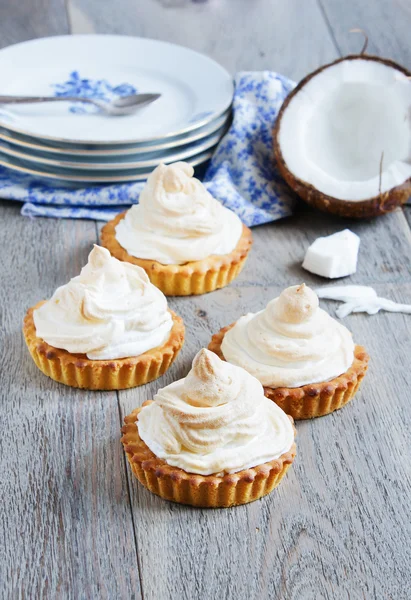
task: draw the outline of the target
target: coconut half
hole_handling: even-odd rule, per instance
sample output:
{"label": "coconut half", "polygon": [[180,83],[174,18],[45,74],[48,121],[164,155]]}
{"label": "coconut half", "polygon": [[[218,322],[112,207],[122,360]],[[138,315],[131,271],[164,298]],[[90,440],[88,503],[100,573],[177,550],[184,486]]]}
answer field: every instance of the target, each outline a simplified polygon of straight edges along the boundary
{"label": "coconut half", "polygon": [[274,131],[274,154],[279,170],[292,189],[304,200],[322,210],[349,217],[370,217],[388,212],[405,202],[411,194],[411,89],[410,72],[391,61],[367,55],[353,55],[336,61],[317,70],[302,80],[286,99],[280,111]]}

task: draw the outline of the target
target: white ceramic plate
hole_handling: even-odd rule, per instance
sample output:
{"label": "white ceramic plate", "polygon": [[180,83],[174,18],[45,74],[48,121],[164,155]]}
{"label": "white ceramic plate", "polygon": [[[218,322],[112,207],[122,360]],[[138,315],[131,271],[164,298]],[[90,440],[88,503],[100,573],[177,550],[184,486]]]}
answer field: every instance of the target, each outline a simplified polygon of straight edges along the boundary
{"label": "white ceramic plate", "polygon": [[87,95],[91,97],[107,99],[118,94],[141,92],[162,93],[161,98],[132,115],[119,117],[108,117],[83,104],[56,103],[25,105],[7,105],[4,112],[0,110],[0,124],[9,130],[47,140],[93,144],[119,144],[152,141],[183,134],[203,126],[219,116],[231,105],[233,93],[233,82],[228,72],[216,62],[201,54],[176,45],[149,39],[107,35],[77,35],[53,37],[29,41],[0,50],[0,77],[2,93],[6,95]]}
{"label": "white ceramic plate", "polygon": [[223,126],[218,132],[202,140],[187,145],[175,151],[174,149],[163,151],[121,157],[116,157],[114,160],[110,157],[98,157],[94,160],[90,157],[77,157],[76,159],[64,160],[60,156],[58,159],[52,154],[46,152],[36,153],[34,151],[28,152],[17,150],[6,142],[0,143],[0,156],[4,154],[11,157],[28,162],[47,170],[50,166],[70,171],[75,170],[97,170],[109,172],[115,170],[140,169],[145,168],[154,168],[161,163],[169,164],[173,162],[185,160],[207,150],[212,147],[216,146],[227,130],[227,126]]}
{"label": "white ceramic plate", "polygon": [[[71,184],[80,187],[89,184],[121,183],[146,180],[152,169],[135,169],[121,172],[121,174],[109,175],[106,173],[101,173],[89,171],[78,171],[68,174],[63,170],[53,167],[46,171],[39,167],[35,168],[25,161],[3,155],[0,158],[0,165],[20,173],[33,176],[37,181],[42,180],[47,181],[55,187],[60,185]],[[209,160],[213,154],[214,149],[211,149],[190,158],[185,161],[193,166],[197,166]]]}
{"label": "white ceramic plate", "polygon": [[230,123],[231,119],[231,112],[229,109],[221,116],[204,126],[188,133],[155,142],[142,143],[138,144],[104,145],[95,146],[91,145],[83,145],[65,144],[53,145],[54,142],[39,140],[33,137],[20,134],[0,128],[0,140],[9,144],[17,150],[28,152],[43,152],[55,155],[56,159],[69,160],[73,160],[73,157],[109,157],[115,160],[115,157],[142,154],[178,147],[204,139],[218,130],[224,125]]}

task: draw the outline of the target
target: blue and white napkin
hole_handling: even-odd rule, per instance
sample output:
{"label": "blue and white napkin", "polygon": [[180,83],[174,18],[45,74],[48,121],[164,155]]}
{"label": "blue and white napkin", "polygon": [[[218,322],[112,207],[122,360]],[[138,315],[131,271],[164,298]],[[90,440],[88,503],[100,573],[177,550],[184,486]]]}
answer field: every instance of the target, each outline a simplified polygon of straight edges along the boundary
{"label": "blue and white napkin", "polygon": [[[246,225],[252,226],[273,221],[292,214],[294,197],[280,176],[273,162],[272,151],[272,129],[283,101],[295,84],[277,73],[265,71],[261,72],[240,72],[235,79],[235,91],[233,103],[233,121],[231,127],[218,146],[204,177],[205,185],[212,195],[239,215]],[[0,198],[24,202],[21,213],[26,216],[93,219],[106,221],[136,202],[145,183],[133,183],[88,187],[84,189],[72,189],[61,187],[52,188],[27,175],[16,173],[4,167],[0,167]]]}

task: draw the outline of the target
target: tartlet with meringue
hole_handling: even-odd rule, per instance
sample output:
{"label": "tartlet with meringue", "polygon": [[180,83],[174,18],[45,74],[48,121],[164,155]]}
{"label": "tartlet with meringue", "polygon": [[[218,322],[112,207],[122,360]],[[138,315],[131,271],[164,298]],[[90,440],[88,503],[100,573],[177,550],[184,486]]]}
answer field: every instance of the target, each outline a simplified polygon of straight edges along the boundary
{"label": "tartlet with meringue", "polygon": [[167,299],[149,280],[144,270],[134,265],[118,261],[104,248],[95,245],[89,256],[88,262],[79,275],[57,289],[51,298],[29,309],[24,321],[23,333],[32,358],[42,372],[53,379],[69,386],[90,389],[108,390],[130,388],[152,381],[164,373],[174,361],[184,342],[184,325],[181,318],[167,308]]}
{"label": "tartlet with meringue", "polygon": [[242,317],[236,322],[222,329],[213,336],[209,348],[221,358],[245,369],[262,383],[266,395],[296,420],[323,416],[340,408],[350,401],[358,389],[367,369],[369,357],[364,347],[354,344],[350,331],[320,308],[318,298],[314,291],[304,284],[287,288],[279,297],[269,302],[265,309],[255,314],[250,313]]}
{"label": "tartlet with meringue", "polygon": [[295,458],[296,448],[294,440],[295,432],[291,419],[279,407],[264,396],[263,388],[259,381],[244,370],[221,360],[212,352],[202,348],[194,359],[191,370],[186,377],[159,390],[152,401],[146,402],[125,418],[122,441],[133,473],[146,488],[165,499],[184,504],[206,507],[227,507],[254,501],[269,493],[277,486]]}
{"label": "tartlet with meringue", "polygon": [[141,266],[147,273],[152,283],[168,296],[184,296],[206,293],[225,286],[238,276],[243,267],[252,244],[251,231],[244,225],[236,214],[224,206],[209,193],[200,181],[193,177],[194,170],[188,163],[179,162],[167,166],[162,163],[151,173],[144,188],[140,194],[139,203],[115,218],[104,226],[101,233],[101,242],[117,259]]}

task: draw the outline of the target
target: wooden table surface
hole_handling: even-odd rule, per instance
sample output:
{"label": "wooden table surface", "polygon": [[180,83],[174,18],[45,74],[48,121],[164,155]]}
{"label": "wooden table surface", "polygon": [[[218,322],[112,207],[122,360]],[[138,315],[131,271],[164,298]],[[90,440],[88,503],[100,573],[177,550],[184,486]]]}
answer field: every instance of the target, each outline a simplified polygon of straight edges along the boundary
{"label": "wooden table surface", "polygon": [[[411,317],[402,314],[354,315],[343,321],[371,354],[371,365],[360,394],[344,409],[325,418],[298,424],[298,457],[281,486],[269,496],[253,504],[226,510],[200,510],[169,503],[150,494],[132,477],[121,446],[119,430],[124,416],[163,386],[187,373],[194,353],[208,343],[211,334],[246,311],[258,310],[286,286],[304,281],[315,286],[324,282],[300,269],[306,247],[317,237],[349,227],[362,237],[358,271],[349,282],[373,285],[382,296],[411,303],[411,207],[373,221],[353,222],[326,216],[301,206],[294,217],[254,229],[255,245],[244,273],[230,287],[206,296],[171,300],[170,305],[186,319],[187,340],[178,361],[162,379],[142,388],[117,393],[80,391],[57,384],[39,373],[25,347],[20,328],[26,309],[77,274],[86,261],[92,244],[98,242],[101,223],[87,221],[22,218],[17,203],[0,203],[1,406],[0,419],[0,561],[0,598],[127,599],[163,600],[340,599],[410,599],[410,521],[410,421]],[[297,79],[320,65],[361,47],[362,39],[347,33],[352,26],[366,29],[370,38],[369,50],[411,67],[411,0],[251,0],[0,0],[0,46],[52,34],[99,32],[145,36],[176,42],[209,54],[230,70],[273,69]]]}

